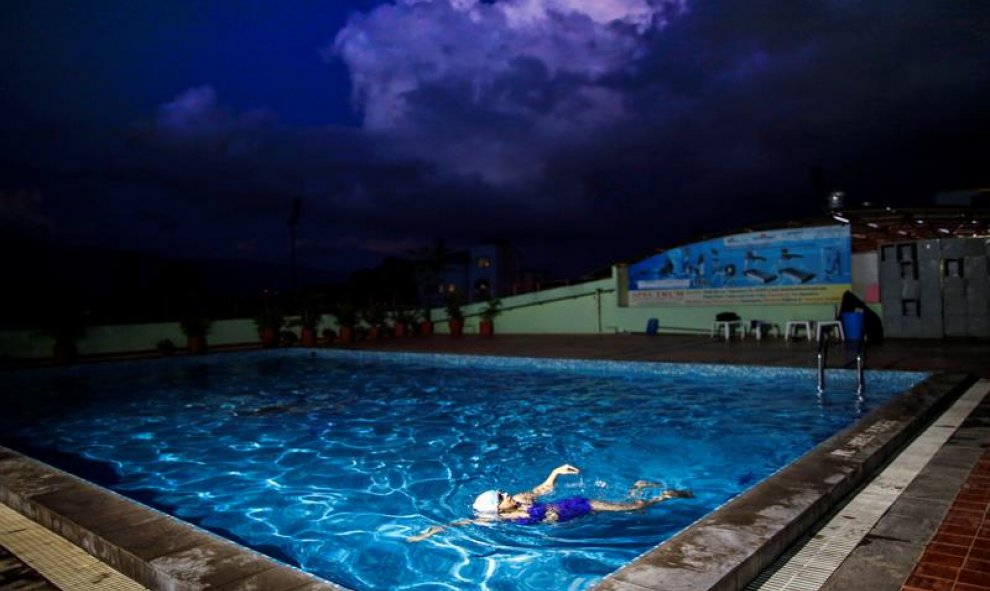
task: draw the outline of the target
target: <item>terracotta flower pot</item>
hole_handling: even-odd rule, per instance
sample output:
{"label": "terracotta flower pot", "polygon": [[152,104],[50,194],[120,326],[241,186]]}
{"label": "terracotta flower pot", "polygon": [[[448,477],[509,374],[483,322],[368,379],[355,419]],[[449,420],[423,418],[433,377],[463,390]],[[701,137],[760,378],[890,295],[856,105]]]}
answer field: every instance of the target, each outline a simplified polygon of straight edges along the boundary
{"label": "terracotta flower pot", "polygon": [[459,337],[463,335],[464,324],[463,320],[449,320],[448,323],[450,334],[453,337]]}
{"label": "terracotta flower pot", "polygon": [[423,320],[419,325],[419,334],[424,336],[428,336],[433,334],[433,326],[432,322]]}
{"label": "terracotta flower pot", "polygon": [[401,323],[396,323],[393,328],[395,338],[404,338],[407,332],[406,325]]}
{"label": "terracotta flower pot", "polygon": [[306,347],[315,347],[317,344],[317,338],[315,329],[309,328],[301,328],[300,338],[300,342],[301,346]]}
{"label": "terracotta flower pot", "polygon": [[351,344],[354,340],[354,330],[352,326],[341,326],[339,330],[338,340],[342,344]]}
{"label": "terracotta flower pot", "polygon": [[265,328],[260,331],[261,344],[263,348],[274,348],[278,343],[278,331],[273,328]]}
{"label": "terracotta flower pot", "polygon": [[494,325],[492,320],[481,320],[479,326],[479,331],[482,336],[493,336],[494,332]]}
{"label": "terracotta flower pot", "polygon": [[187,349],[190,354],[204,354],[207,350],[207,341],[205,336],[189,336],[187,339]]}

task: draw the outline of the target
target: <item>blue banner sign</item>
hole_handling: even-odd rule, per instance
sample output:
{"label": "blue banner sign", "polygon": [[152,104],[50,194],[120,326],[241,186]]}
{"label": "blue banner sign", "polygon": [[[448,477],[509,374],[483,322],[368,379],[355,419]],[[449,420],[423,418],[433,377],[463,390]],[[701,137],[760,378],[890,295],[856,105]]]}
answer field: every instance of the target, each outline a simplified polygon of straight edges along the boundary
{"label": "blue banner sign", "polygon": [[629,266],[629,305],[686,305],[823,303],[838,302],[851,283],[851,239],[849,225],[838,225],[776,230],[732,235],[671,249]]}

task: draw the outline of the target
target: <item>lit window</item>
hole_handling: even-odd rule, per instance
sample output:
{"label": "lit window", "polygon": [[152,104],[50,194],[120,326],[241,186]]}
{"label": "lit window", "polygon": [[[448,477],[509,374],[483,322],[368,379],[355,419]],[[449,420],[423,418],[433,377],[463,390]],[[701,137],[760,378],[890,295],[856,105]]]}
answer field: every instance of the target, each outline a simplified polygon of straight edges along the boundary
{"label": "lit window", "polygon": [[489,258],[485,257],[480,257],[477,261],[478,268],[482,269],[486,269],[491,267],[491,262]]}

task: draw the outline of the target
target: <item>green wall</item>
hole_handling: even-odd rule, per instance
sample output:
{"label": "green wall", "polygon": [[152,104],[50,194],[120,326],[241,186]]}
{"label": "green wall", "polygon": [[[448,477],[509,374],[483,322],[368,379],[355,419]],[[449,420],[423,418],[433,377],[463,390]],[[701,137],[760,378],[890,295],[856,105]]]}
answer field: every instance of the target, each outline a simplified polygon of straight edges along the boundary
{"label": "green wall", "polygon": [[[598,305],[595,298],[601,296],[601,310],[603,321],[615,304],[613,279],[597,281],[502,298],[501,312],[494,320],[496,333],[511,334],[585,334],[598,332]],[[463,306],[466,334],[477,333],[480,320],[479,313],[487,307],[486,302]],[[448,332],[445,310],[433,309],[432,315],[437,333],[444,334]]]}
{"label": "green wall", "polygon": [[[649,319],[657,317],[661,333],[695,334],[709,334],[715,317],[719,312],[734,311],[745,321],[756,319],[776,324],[783,330],[788,320],[824,320],[836,318],[839,302],[832,304],[721,306],[683,306],[629,307],[619,306],[619,278],[616,270],[611,278],[502,299],[502,312],[495,320],[496,333],[509,334],[606,334],[644,332]],[[477,333],[480,318],[475,315],[486,307],[483,303],[465,307],[465,334]],[[438,333],[447,333],[444,310],[438,309],[433,311],[434,320],[440,319],[436,327]]]}
{"label": "green wall", "polygon": [[[611,278],[510,297],[502,298],[502,313],[495,318],[495,332],[503,334],[608,334],[644,332],[649,318],[658,318],[661,333],[708,334],[717,313],[731,310],[747,321],[755,319],[778,324],[782,330],[788,320],[821,320],[834,318],[839,304],[739,306],[698,307],[690,306],[646,307],[625,307],[619,305],[620,290],[619,269],[614,269]],[[178,347],[185,347],[186,340],[177,323],[88,327],[86,337],[77,344],[81,355],[152,351],[160,340],[168,338]],[[0,359],[39,359],[51,356],[53,341],[36,330],[0,331]],[[257,330],[252,319],[215,321],[207,338],[210,345],[240,345],[258,342]],[[464,306],[466,334],[478,333],[481,312],[488,306],[484,303]],[[444,309],[433,309],[432,314],[437,334],[448,333]],[[332,318],[328,315],[319,328],[338,328]]]}

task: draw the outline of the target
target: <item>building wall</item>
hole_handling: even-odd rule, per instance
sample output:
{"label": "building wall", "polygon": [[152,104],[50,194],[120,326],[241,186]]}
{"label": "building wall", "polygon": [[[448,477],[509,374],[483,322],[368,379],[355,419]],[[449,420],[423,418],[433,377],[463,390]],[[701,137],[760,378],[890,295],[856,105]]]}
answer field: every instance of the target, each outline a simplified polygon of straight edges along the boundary
{"label": "building wall", "polygon": [[[469,301],[474,302],[503,297],[508,293],[520,274],[520,257],[517,251],[511,246],[496,244],[473,245],[469,250],[469,260],[467,264],[467,280],[464,287]],[[489,288],[487,293],[478,291],[477,286],[479,281],[487,282]],[[488,262],[488,266],[484,266],[480,263],[483,259]]]}
{"label": "building wall", "polygon": [[880,276],[885,334],[892,337],[918,338],[967,337],[990,338],[990,272],[987,265],[990,258],[990,241],[983,239],[965,239],[949,238],[881,245],[880,251]]}
{"label": "building wall", "polygon": [[853,253],[852,258],[852,292],[866,303],[876,303],[880,302],[879,287],[879,254],[876,250],[871,252]]}

